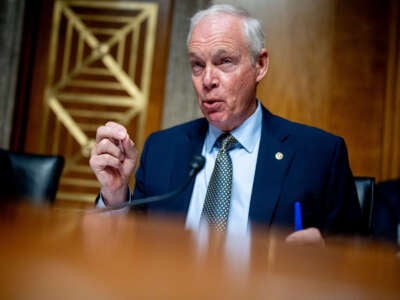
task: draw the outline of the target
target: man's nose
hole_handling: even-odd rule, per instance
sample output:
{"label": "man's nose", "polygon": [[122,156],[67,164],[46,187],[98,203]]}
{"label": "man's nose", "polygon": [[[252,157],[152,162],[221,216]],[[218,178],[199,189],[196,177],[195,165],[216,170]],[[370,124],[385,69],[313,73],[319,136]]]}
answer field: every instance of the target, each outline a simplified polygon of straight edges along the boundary
{"label": "man's nose", "polygon": [[210,90],[217,87],[219,83],[219,80],[217,74],[214,69],[213,67],[206,67],[203,78],[203,86],[206,90]]}

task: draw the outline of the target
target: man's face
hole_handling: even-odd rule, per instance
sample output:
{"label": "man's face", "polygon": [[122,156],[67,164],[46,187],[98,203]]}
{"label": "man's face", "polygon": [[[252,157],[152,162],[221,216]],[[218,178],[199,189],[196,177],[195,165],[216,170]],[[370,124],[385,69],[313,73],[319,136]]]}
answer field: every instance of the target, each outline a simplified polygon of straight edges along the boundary
{"label": "man's face", "polygon": [[206,17],[197,24],[192,32],[188,47],[192,76],[192,81],[197,94],[200,108],[204,115],[211,124],[223,131],[230,131],[241,125],[256,109],[256,85],[265,75],[268,63],[268,56],[265,49],[261,59],[252,64],[249,49],[242,30],[241,19],[225,14],[221,14],[216,16]]}

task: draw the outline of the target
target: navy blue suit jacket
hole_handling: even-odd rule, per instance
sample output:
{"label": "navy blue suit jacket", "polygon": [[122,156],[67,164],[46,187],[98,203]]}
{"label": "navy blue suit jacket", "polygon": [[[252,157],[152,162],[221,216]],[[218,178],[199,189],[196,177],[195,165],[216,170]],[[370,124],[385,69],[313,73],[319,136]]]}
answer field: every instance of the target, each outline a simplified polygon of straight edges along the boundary
{"label": "navy blue suit jacket", "polygon": [[[315,128],[291,122],[272,114],[263,107],[262,130],[249,213],[249,222],[267,225],[293,226],[294,212],[294,201],[300,201],[302,205],[303,221],[304,227],[317,227],[324,233],[353,233],[359,231],[361,213],[351,171],[349,165],[346,147],[343,139]],[[145,144],[136,176],[134,199],[138,199],[170,192],[182,184],[188,178],[189,164],[194,155],[200,155],[208,128],[207,120],[203,118],[157,132],[149,136]],[[187,214],[193,188],[193,182],[182,194],[174,199],[156,203],[148,204],[146,208],[148,212],[166,212]],[[277,152],[281,152],[284,156],[280,161],[274,157]]]}

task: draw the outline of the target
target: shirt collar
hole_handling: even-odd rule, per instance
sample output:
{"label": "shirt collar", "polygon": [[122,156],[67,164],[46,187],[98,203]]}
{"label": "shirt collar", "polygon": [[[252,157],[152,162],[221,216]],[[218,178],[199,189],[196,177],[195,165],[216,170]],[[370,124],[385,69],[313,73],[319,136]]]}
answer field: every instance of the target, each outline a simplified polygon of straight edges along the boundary
{"label": "shirt collar", "polygon": [[[245,120],[238,128],[234,129],[231,133],[245,150],[250,153],[254,150],[261,135],[261,128],[262,116],[261,105],[259,101],[257,101],[257,106],[256,111]],[[210,153],[214,147],[215,143],[218,138],[223,132],[217,128],[210,124],[207,134],[205,142],[205,148],[206,152]]]}

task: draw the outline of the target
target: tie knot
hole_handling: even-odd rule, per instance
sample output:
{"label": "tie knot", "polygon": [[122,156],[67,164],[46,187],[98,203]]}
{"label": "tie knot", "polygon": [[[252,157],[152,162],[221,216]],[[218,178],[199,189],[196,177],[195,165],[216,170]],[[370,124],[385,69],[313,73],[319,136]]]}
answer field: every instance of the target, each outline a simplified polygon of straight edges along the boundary
{"label": "tie knot", "polygon": [[238,142],[230,133],[225,133],[221,135],[220,136],[217,141],[217,144],[221,151],[228,151],[232,149]]}

